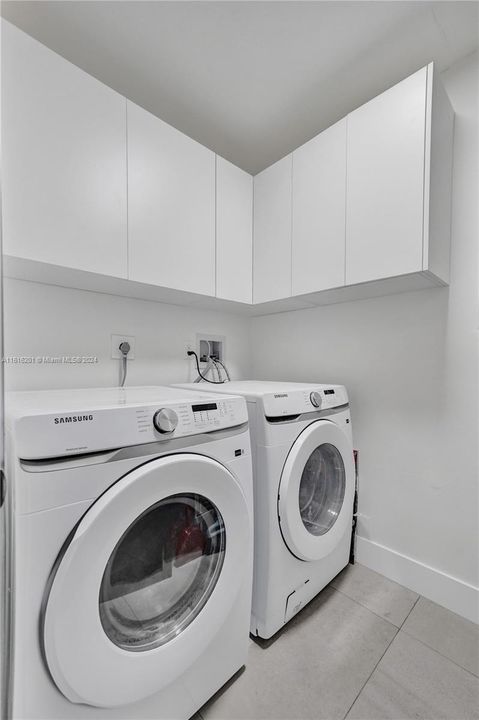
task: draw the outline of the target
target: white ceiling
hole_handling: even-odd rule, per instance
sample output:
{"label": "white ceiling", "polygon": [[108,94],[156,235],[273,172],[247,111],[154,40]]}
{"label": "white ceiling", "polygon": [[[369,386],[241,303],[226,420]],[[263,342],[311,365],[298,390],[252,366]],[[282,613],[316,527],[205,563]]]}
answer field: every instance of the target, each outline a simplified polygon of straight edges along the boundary
{"label": "white ceiling", "polygon": [[252,173],[256,173],[318,133],[356,107],[433,59],[441,71],[478,47],[478,2],[404,2],[400,1],[266,2],[194,2],[37,0],[3,0],[2,15],[74,63],[187,134]]}

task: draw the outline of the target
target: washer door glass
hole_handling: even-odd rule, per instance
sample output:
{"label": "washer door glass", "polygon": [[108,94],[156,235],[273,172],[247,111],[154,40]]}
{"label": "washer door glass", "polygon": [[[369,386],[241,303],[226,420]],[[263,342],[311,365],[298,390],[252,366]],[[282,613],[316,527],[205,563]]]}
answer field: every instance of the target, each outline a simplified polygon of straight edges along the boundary
{"label": "washer door glass", "polygon": [[195,494],[179,494],[165,498],[149,508],[130,525],[117,544],[109,560],[102,579],[99,598],[101,623],[106,634],[115,645],[131,651],[145,651],[162,645],[181,633],[198,615],[213,591],[222,568],[225,552],[226,535],[223,519],[217,508],[203,496]]}
{"label": "washer door glass", "polygon": [[307,531],[315,536],[323,535],[330,530],[338,518],[344,499],[346,483],[346,476],[344,464],[341,454],[335,446],[329,443],[322,443],[310,455],[304,467],[301,478],[299,490],[299,505],[302,522]]}
{"label": "washer door glass", "polygon": [[291,553],[301,560],[314,561],[323,559],[336,549],[341,542],[347,543],[351,530],[355,478],[353,452],[351,440],[338,423],[325,419],[321,419],[310,424],[300,433],[292,445],[283,467],[279,488],[278,503],[278,519],[283,539]]}
{"label": "washer door glass", "polygon": [[[124,706],[158,693],[182,677],[189,668],[207,654],[210,643],[224,632],[229,637],[226,623],[247,622],[236,605],[249,591],[252,569],[252,509],[241,482],[229,469],[213,458],[190,452],[181,452],[163,456],[141,464],[117,480],[92,503],[85,501],[79,509],[66,507],[67,521],[83,511],[81,518],[68,537],[54,566],[44,596],[41,634],[45,661],[57,687],[69,701],[104,708]],[[89,471],[97,474],[98,483],[116,475],[114,469],[94,464]],[[245,490],[249,470],[245,464]]]}

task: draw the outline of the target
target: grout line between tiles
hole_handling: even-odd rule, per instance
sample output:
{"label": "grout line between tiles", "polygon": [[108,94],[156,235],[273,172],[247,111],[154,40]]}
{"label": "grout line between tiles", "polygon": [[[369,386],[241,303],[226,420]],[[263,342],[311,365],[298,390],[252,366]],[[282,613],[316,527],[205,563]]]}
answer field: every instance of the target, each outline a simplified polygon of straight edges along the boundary
{"label": "grout line between tiles", "polygon": [[422,596],[420,595],[418,595],[418,597],[414,603],[411,609],[408,613],[399,627],[399,629],[401,629],[408,618],[413,611]]}
{"label": "grout line between tiles", "polygon": [[400,631],[397,626],[393,626],[396,630],[395,635],[391,639],[387,646],[375,665],[365,681],[351,704],[342,719],[345,720],[345,719],[351,710],[357,700],[382,660],[399,633]]}
{"label": "grout line between tiles", "polygon": [[[335,586],[330,585],[330,587],[361,607],[367,610],[376,617],[377,617],[391,625],[397,630],[401,629],[401,626],[396,625],[396,624],[380,615],[364,604],[353,598],[349,595],[338,588],[334,587]],[[414,602],[414,606],[415,605],[419,598]],[[409,612],[405,619],[411,614]],[[413,608],[411,608],[411,612]]]}
{"label": "grout line between tiles", "polygon": [[[329,587],[334,591],[339,593],[361,607],[367,610],[376,617],[391,625],[396,632],[388,643],[378,660],[374,666],[342,718],[344,720],[347,716],[372,677],[382,660],[393,643],[400,633],[403,633],[412,639],[420,643],[427,648],[441,657],[456,665],[459,669],[463,670],[477,680],[477,675],[448,657],[410,633],[402,629],[406,621],[412,612],[422,596],[418,596],[410,610],[404,619],[400,627],[396,625],[340,590],[334,587],[330,583]],[[199,710],[195,716],[195,720],[205,720],[205,716]]]}
{"label": "grout line between tiles", "polygon": [[444,659],[445,659],[453,664],[461,670],[465,671],[469,675],[477,681],[479,677],[471,671],[465,668],[450,658],[444,655],[412,635],[401,629],[398,629],[396,633],[384,651],[365,682],[356,696],[352,704],[351,704],[343,718],[345,720],[355,703],[366,686],[394,641],[396,640],[401,633],[406,635],[417,642]]}
{"label": "grout line between tiles", "polygon": [[471,674],[474,678],[479,678],[479,676],[474,673],[467,668],[460,664],[450,657],[441,652],[413,634],[404,629],[404,625],[406,621],[413,611],[416,605],[423,596],[419,595],[418,599],[416,601],[407,616],[404,620],[400,628],[407,636],[419,642],[429,649],[434,651],[439,655],[450,661],[457,666],[462,669]]}
{"label": "grout line between tiles", "polygon": [[467,668],[466,668],[448,656],[443,654],[438,650],[429,645],[414,635],[401,628],[400,631],[412,639],[418,642],[433,652],[455,665],[462,670],[463,670],[473,677],[474,679],[478,680],[479,676]]}

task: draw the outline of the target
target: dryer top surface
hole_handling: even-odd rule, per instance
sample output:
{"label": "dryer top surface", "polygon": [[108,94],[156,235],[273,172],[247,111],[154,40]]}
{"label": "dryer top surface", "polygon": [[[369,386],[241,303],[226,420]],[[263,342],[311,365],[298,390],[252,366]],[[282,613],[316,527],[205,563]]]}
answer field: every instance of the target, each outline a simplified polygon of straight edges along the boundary
{"label": "dryer top surface", "polygon": [[297,391],[310,392],[328,389],[332,389],[336,390],[341,389],[345,391],[344,386],[335,384],[287,382],[255,380],[242,380],[240,381],[232,381],[217,385],[205,383],[192,383],[178,384],[177,387],[200,390],[207,392],[224,393],[226,392],[243,396],[249,399],[253,399],[276,393],[285,393]]}

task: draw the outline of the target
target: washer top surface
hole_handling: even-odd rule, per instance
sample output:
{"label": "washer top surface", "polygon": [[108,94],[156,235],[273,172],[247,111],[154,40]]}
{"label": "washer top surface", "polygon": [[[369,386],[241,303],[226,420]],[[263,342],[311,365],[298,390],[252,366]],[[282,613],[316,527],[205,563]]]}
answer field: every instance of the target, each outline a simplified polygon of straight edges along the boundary
{"label": "washer top surface", "polygon": [[168,387],[155,386],[149,387],[107,388],[6,393],[7,427],[16,438],[16,455],[23,459],[41,459],[89,453],[165,440],[170,438],[202,434],[224,429],[238,427],[247,422],[247,410],[244,398],[231,394],[222,394],[212,398],[211,394]]}
{"label": "washer top surface", "polygon": [[[8,416],[16,416],[30,414],[42,414],[50,412],[71,412],[88,408],[95,409],[99,408],[112,409],[128,406],[182,402],[198,402],[198,394],[185,389],[162,386],[134,386],[130,387],[83,388],[50,390],[6,392],[5,396],[6,412]],[[221,393],[230,397],[233,393],[229,388]],[[204,399],[209,399],[204,388]]]}

